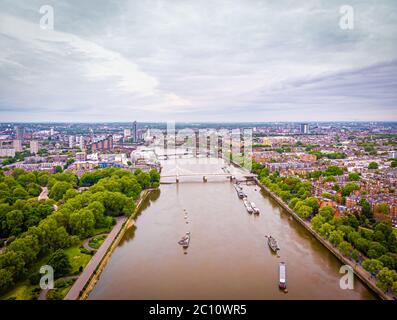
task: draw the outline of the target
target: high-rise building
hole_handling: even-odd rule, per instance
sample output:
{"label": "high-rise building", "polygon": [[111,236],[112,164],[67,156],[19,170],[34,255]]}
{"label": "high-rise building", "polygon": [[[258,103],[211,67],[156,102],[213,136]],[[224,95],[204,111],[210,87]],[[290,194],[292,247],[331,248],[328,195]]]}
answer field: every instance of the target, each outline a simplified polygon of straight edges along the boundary
{"label": "high-rise building", "polygon": [[309,132],[309,125],[307,123],[304,123],[300,124],[300,133],[303,134],[308,134]]}
{"label": "high-rise building", "polygon": [[81,136],[79,138],[79,146],[82,151],[84,150],[84,138],[85,137]]}
{"label": "high-rise building", "polygon": [[22,145],[22,141],[20,140],[13,140],[13,148],[14,148],[16,152],[22,152],[23,150]]}
{"label": "high-rise building", "polygon": [[138,142],[137,127],[137,123],[135,120],[133,123],[133,141],[134,143]]}
{"label": "high-rise building", "polygon": [[50,132],[50,136],[54,136],[54,129],[55,128],[51,127]]}
{"label": "high-rise building", "polygon": [[22,142],[24,135],[24,127],[17,126],[15,129],[16,133],[16,138],[17,140],[21,140]]}
{"label": "high-rise building", "polygon": [[69,148],[73,148],[74,146],[74,140],[73,136],[69,136]]}
{"label": "high-rise building", "polygon": [[30,140],[30,153],[33,154],[37,154],[39,150],[39,142],[37,141],[32,140],[31,142]]}

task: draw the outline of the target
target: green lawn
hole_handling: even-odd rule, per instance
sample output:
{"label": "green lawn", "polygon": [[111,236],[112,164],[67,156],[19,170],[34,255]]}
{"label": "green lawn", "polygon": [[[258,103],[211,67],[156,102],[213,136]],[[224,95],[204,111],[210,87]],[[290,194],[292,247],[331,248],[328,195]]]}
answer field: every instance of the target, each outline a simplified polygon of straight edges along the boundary
{"label": "green lawn", "polygon": [[98,234],[108,233],[112,230],[113,226],[112,224],[112,226],[105,228],[98,228],[94,230],[93,236],[100,235]]}
{"label": "green lawn", "polygon": [[71,274],[76,274],[78,273],[81,266],[84,268],[88,263],[92,257],[91,255],[85,254],[80,252],[80,250],[79,246],[75,246],[64,250],[65,254],[67,255],[72,266],[72,269]]}
{"label": "green lawn", "polygon": [[34,294],[33,294],[32,290],[39,287],[30,284],[29,281],[22,281],[24,282],[17,283],[15,287],[10,291],[1,296],[0,295],[0,300],[6,300],[10,299],[21,300],[32,300]]}
{"label": "green lawn", "polygon": [[89,241],[89,245],[91,248],[98,249],[102,244],[106,238],[107,235],[100,235],[95,237]]}

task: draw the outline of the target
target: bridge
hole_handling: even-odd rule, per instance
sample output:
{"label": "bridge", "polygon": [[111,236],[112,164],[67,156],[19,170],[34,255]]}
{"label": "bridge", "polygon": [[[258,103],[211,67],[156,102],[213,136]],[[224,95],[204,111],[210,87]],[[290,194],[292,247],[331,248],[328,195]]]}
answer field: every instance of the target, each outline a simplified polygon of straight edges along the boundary
{"label": "bridge", "polygon": [[[173,178],[176,183],[180,183],[180,178],[187,177],[202,177],[203,182],[207,182],[209,177],[223,177],[227,178],[231,181],[237,181],[241,182],[246,181],[254,181],[256,175],[251,173],[239,173],[223,172],[225,173],[219,172],[193,172],[186,169],[181,169],[178,165],[170,172],[160,176],[162,180],[161,183],[170,183],[165,181],[162,179]],[[176,173],[170,173],[175,172]]]}

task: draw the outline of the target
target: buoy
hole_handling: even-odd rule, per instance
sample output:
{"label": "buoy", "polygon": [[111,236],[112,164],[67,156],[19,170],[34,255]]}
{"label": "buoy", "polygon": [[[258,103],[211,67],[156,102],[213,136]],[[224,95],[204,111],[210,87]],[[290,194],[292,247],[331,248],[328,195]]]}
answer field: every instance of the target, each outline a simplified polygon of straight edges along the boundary
{"label": "buoy", "polygon": [[184,254],[187,254],[187,251],[184,251]]}
{"label": "buoy", "polygon": [[284,293],[288,293],[288,289],[284,289]]}

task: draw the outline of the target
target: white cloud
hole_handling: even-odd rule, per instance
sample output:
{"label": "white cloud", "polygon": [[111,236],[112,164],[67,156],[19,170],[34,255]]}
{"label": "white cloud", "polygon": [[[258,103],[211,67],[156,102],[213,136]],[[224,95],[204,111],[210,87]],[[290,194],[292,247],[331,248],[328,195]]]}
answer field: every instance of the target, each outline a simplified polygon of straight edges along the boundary
{"label": "white cloud", "polygon": [[[367,76],[366,96],[358,99],[356,91],[363,86],[358,77],[352,77],[348,86],[342,79],[370,66],[384,65],[397,59],[397,5],[391,1],[349,1],[355,10],[355,29],[347,31],[339,28],[339,3],[316,0],[302,2],[290,1],[235,0],[197,1],[182,0],[98,1],[73,2],[57,1],[55,6],[55,32],[45,32],[38,28],[39,15],[33,9],[38,1],[20,1],[18,5],[8,2],[2,9],[4,13],[0,19],[0,39],[8,48],[0,53],[0,113],[10,118],[27,117],[17,111],[25,110],[56,118],[56,112],[79,114],[83,119],[104,118],[119,120],[128,115],[129,119],[148,120],[225,120],[224,113],[231,120],[256,120],[260,117],[273,120],[292,120],[304,114],[327,119],[340,119],[347,104],[353,110],[364,106],[370,114],[380,117],[390,116],[389,106],[396,102],[390,84],[396,78],[396,68],[382,69],[383,91],[378,88],[376,77]],[[367,72],[377,72],[375,67]]]}

